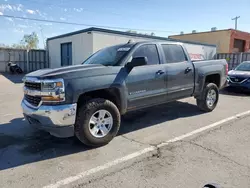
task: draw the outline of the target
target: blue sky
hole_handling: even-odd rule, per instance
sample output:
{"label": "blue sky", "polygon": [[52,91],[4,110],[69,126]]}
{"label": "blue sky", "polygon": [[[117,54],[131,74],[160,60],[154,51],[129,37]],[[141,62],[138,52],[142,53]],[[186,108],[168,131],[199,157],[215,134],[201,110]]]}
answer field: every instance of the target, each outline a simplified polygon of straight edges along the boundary
{"label": "blue sky", "polygon": [[[146,29],[149,34],[151,30],[159,30],[155,34],[159,36],[163,36],[167,37],[169,35],[178,34],[182,31],[189,34],[192,30],[203,31],[207,31],[214,27],[218,29],[234,28],[234,23],[231,18],[237,16],[241,16],[238,22],[238,29],[244,31],[250,32],[250,18],[249,14],[250,6],[250,0],[209,0],[204,1],[200,0],[87,0],[0,0],[0,15],[8,15],[59,21],[62,21],[114,27],[119,27],[135,29]],[[33,31],[37,32],[40,41],[39,46],[43,48],[43,39],[65,33],[86,28],[86,26],[69,25],[25,20],[6,18],[0,16],[0,44],[9,44],[18,43],[24,34],[28,34]],[[147,31],[140,31],[145,33]]]}

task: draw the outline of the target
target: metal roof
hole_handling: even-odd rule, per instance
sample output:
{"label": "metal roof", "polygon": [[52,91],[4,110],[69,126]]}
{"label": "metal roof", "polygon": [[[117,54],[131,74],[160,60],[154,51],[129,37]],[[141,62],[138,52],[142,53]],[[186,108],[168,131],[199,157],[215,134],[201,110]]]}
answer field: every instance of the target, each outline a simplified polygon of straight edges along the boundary
{"label": "metal roof", "polygon": [[183,40],[180,40],[163,37],[147,35],[140,34],[128,32],[114,30],[99,28],[93,27],[91,27],[89,28],[77,31],[64,34],[53,37],[47,39],[47,41],[60,38],[66,37],[78,34],[89,32],[94,32],[92,31],[107,33],[120,35],[136,37],[151,39],[163,40],[176,42],[180,42],[192,44],[204,45],[209,46],[216,47],[216,45],[203,43],[196,42],[192,42]]}

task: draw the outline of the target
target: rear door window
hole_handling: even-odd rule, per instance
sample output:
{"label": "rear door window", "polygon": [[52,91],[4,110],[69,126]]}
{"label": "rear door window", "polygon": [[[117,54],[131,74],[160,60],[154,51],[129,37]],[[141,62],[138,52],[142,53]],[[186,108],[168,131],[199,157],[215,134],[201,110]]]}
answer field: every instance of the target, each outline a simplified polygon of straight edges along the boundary
{"label": "rear door window", "polygon": [[187,61],[187,58],[182,47],[183,46],[178,45],[164,44],[162,46],[164,52],[166,63],[174,63]]}

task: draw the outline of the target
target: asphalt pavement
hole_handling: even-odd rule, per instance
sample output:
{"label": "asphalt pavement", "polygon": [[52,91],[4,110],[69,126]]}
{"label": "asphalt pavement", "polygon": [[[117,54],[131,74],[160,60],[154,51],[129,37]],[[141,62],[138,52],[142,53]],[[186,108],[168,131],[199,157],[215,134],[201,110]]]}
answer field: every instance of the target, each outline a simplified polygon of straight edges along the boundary
{"label": "asphalt pavement", "polygon": [[[190,98],[162,105],[134,113],[123,117],[121,128],[118,136],[106,146],[94,149],[87,148],[74,138],[63,139],[55,138],[47,133],[33,129],[23,118],[20,104],[22,97],[22,85],[19,78],[0,75],[0,162],[0,187],[43,187],[48,186],[53,188],[58,187],[92,186],[101,187],[124,187],[127,183],[128,187],[153,187],[167,187],[166,182],[170,183],[171,187],[177,187],[187,183],[185,187],[199,186],[206,182],[205,178],[210,181],[226,184],[227,186],[238,185],[242,182],[241,187],[249,187],[249,183],[245,178],[250,175],[246,169],[249,164],[249,153],[247,153],[249,130],[249,117],[241,118],[222,124],[223,129],[201,136],[196,140],[190,140],[196,144],[190,143],[189,139],[177,142],[170,146],[163,147],[158,151],[146,152],[142,155],[121,162],[117,165],[111,165],[129,155],[146,149],[214,123],[243,112],[250,111],[249,95],[238,93],[222,92],[217,108],[212,113],[201,113],[195,105],[195,100]],[[210,146],[215,151],[233,160],[223,161],[221,157],[205,149]],[[241,168],[234,161],[245,166]],[[107,163],[105,169],[100,168]],[[208,175],[202,173],[203,169]],[[221,176],[217,175],[221,170]],[[210,138],[214,142],[209,142]],[[238,181],[237,176],[241,177]]]}
{"label": "asphalt pavement", "polygon": [[215,183],[224,188],[246,188],[250,187],[250,152],[249,148],[250,144],[250,117],[245,117],[233,122],[225,124],[213,130],[190,139],[185,139],[161,148],[158,156],[151,156],[130,166],[105,175],[92,180],[92,181],[83,183],[74,187],[79,187],[90,188],[94,187],[103,188],[124,188],[133,187],[142,188],[146,187],[173,188],[181,188],[185,187],[192,188],[202,188],[202,186],[208,183]]}

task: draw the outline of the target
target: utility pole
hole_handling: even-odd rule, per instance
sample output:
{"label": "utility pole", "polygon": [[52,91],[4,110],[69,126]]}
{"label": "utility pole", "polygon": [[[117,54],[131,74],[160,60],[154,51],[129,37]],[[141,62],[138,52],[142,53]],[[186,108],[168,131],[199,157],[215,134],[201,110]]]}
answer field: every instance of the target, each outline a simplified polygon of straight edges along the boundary
{"label": "utility pole", "polygon": [[235,20],[235,30],[237,30],[237,21],[240,17],[241,16],[237,16],[231,19],[234,20]]}
{"label": "utility pole", "polygon": [[43,29],[41,25],[39,26],[40,28],[40,30],[43,42],[44,48],[45,50],[45,46],[46,47],[43,33]]}

